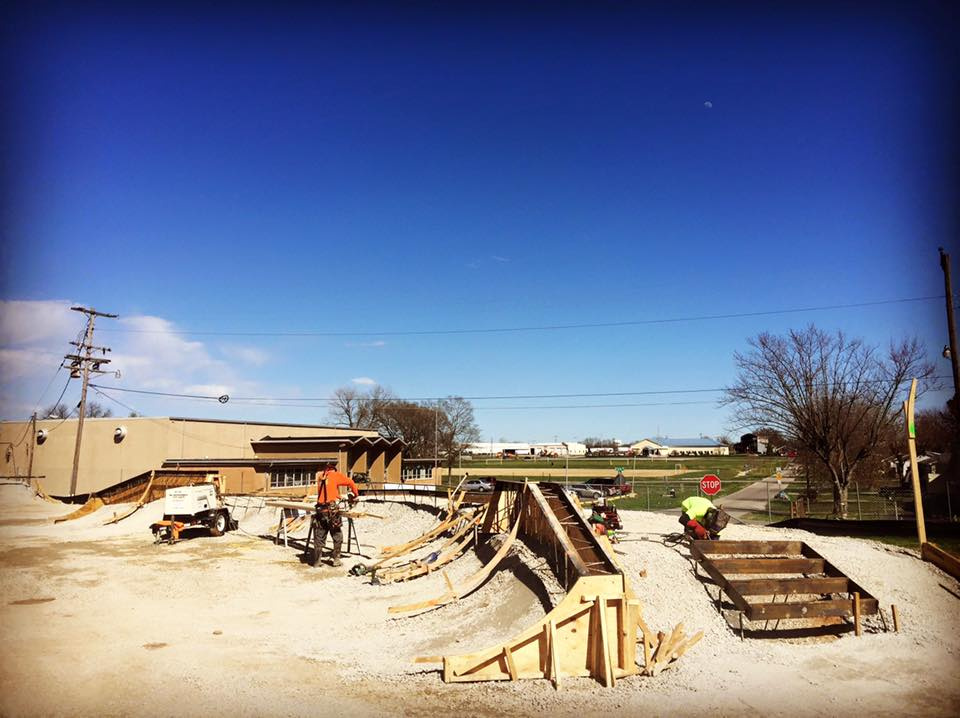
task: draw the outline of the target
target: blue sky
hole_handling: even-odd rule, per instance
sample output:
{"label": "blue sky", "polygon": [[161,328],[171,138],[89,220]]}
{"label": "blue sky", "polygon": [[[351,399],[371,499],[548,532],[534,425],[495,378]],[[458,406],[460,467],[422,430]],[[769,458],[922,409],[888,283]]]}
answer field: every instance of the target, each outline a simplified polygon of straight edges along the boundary
{"label": "blue sky", "polygon": [[[945,4],[847,5],[642,7],[634,4],[363,3],[247,5],[229,11],[162,5],[72,7],[53,3],[8,8],[3,46],[4,148],[0,410],[8,419],[29,414],[81,324],[71,301],[122,315],[98,325],[124,377],[102,383],[164,391],[259,397],[324,397],[339,386],[373,379],[403,397],[578,394],[722,387],[733,379],[733,353],[761,330],[780,332],[812,322],[879,343],[916,333],[936,360],[946,339],[943,300],[735,319],[553,331],[405,336],[385,332],[604,323],[751,312],[931,296],[943,293],[936,249],[956,236],[956,25]],[[730,428],[714,394],[475,401],[483,437],[529,440],[717,434]],[[113,395],[143,413],[322,422],[325,408],[168,400],[118,393]],[[183,332],[358,332],[356,336],[294,337],[179,334]],[[655,403],[667,405],[535,409],[511,407]],[[51,403],[66,381],[62,373],[42,398]]]}

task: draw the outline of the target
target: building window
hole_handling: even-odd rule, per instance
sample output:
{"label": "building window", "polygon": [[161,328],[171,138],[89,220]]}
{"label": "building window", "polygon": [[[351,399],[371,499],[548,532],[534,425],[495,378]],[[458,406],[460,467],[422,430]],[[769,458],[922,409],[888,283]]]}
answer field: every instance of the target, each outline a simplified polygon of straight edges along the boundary
{"label": "building window", "polygon": [[288,469],[286,470],[272,471],[270,475],[270,488],[280,488],[309,486],[313,485],[315,477],[314,472],[310,470],[300,469]]}

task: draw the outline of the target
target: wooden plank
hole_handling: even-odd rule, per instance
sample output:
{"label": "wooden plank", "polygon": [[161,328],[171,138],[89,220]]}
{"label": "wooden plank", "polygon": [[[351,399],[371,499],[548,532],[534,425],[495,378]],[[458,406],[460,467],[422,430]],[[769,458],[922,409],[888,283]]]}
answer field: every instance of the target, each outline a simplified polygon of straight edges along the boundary
{"label": "wooden plank", "polygon": [[579,576],[587,576],[590,572],[564,528],[560,523],[537,484],[527,484],[528,491],[535,504],[540,510],[557,542],[562,548]]}
{"label": "wooden plank", "polygon": [[[815,618],[832,616],[853,617],[854,613],[854,602],[848,598],[822,601],[789,603],[763,603],[751,604],[747,613],[748,620]],[[876,599],[861,600],[861,609],[864,614],[875,614],[879,608]]]}
{"label": "wooden plank", "polygon": [[847,593],[849,582],[847,578],[828,577],[825,578],[753,579],[730,580],[729,584],[741,595],[746,596],[783,594],[791,595],[796,594],[820,594]]}
{"label": "wooden plank", "polygon": [[855,633],[857,637],[861,636],[861,599],[860,594],[856,592],[853,599],[854,611]]}
{"label": "wooden plank", "polygon": [[559,649],[557,640],[556,623],[553,619],[547,622],[549,659],[551,677],[556,689],[560,688],[559,654]]}
{"label": "wooden plank", "polygon": [[748,611],[748,604],[746,600],[736,589],[731,586],[729,581],[715,565],[714,560],[704,557],[694,545],[691,550],[695,558],[699,560],[699,564],[708,574],[715,583],[723,589],[731,599],[736,607],[741,611]]}
{"label": "wooden plank", "polygon": [[945,551],[937,545],[933,543],[928,542],[921,545],[921,555],[924,560],[934,564],[942,570],[955,578],[960,579],[960,558],[952,554]]}
{"label": "wooden plank", "polygon": [[507,666],[511,681],[516,681],[518,678],[517,668],[509,645],[505,645],[503,649],[505,661]]}
{"label": "wooden plank", "polygon": [[798,541],[744,541],[724,540],[712,541],[704,540],[691,542],[698,548],[702,554],[708,555],[721,554],[744,554],[800,556],[804,542]]}
{"label": "wooden plank", "polygon": [[792,558],[751,558],[741,559],[722,558],[710,560],[713,566],[723,574],[791,574],[795,573],[812,574],[818,574],[824,572],[824,559]]}
{"label": "wooden plank", "polygon": [[894,631],[899,633],[900,625],[898,611],[896,605],[891,604],[891,607],[892,617],[893,615]]}

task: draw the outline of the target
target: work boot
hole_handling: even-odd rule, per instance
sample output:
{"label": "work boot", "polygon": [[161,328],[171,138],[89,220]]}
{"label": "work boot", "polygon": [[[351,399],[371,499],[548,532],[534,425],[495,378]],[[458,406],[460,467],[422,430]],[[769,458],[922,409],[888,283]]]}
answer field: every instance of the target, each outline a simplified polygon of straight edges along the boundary
{"label": "work boot", "polygon": [[335,567],[339,567],[342,566],[342,561],[338,558],[333,558],[331,562],[331,566]]}

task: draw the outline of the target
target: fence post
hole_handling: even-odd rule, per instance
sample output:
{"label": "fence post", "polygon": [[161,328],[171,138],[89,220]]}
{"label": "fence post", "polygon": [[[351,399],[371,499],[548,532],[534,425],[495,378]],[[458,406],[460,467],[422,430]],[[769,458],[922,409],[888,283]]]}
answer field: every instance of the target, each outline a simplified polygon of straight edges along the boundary
{"label": "fence post", "polygon": [[857,502],[858,514],[858,520],[863,520],[862,514],[860,497],[859,486],[858,480],[855,480],[855,490]]}
{"label": "fence post", "polygon": [[646,487],[646,499],[647,509],[649,512],[650,508],[650,488],[648,484]]}
{"label": "fence post", "polygon": [[894,506],[895,520],[899,521],[898,506],[898,502],[895,496],[893,502]]}
{"label": "fence post", "polygon": [[765,479],[764,481],[766,492],[766,498],[768,517],[768,522],[772,522],[772,513],[770,499],[770,488],[769,481]]}

